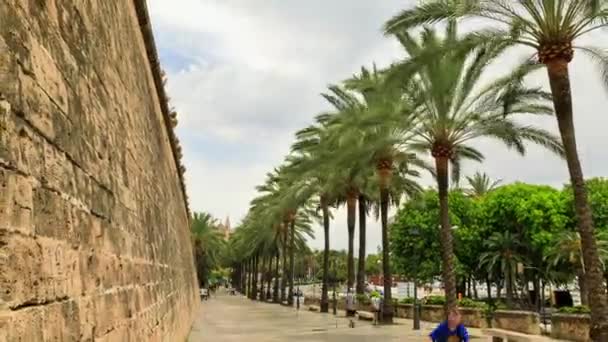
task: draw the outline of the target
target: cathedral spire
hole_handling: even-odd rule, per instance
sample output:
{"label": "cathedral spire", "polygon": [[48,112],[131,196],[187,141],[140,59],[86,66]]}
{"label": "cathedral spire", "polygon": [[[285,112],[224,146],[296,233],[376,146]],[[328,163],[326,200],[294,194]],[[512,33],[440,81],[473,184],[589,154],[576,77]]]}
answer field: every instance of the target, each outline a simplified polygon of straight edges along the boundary
{"label": "cathedral spire", "polygon": [[224,226],[225,226],[227,230],[231,230],[230,219],[228,215],[225,220]]}

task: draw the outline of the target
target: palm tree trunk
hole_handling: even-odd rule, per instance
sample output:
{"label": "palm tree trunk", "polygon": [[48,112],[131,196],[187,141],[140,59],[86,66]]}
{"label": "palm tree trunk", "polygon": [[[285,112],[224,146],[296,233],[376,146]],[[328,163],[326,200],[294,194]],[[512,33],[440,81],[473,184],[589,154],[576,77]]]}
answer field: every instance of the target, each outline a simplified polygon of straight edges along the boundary
{"label": "palm tree trunk", "polygon": [[489,277],[490,276],[486,277],[487,295],[488,299],[491,305],[493,302],[491,291],[491,282]]}
{"label": "palm tree trunk", "polygon": [[591,213],[581,165],[579,160],[575,136],[575,130],[573,120],[573,114],[570,83],[568,71],[568,63],[564,60],[557,60],[546,64],[560,133],[565,151],[574,197],[575,211],[582,245],[586,279],[585,280],[588,290],[588,299],[590,304],[592,325],[590,334],[593,341],[608,341],[608,305],[606,293],[606,288],[603,283],[601,263],[596,243]]}
{"label": "palm tree trunk", "polygon": [[268,262],[269,262],[267,271],[266,275],[267,281],[267,288],[265,297],[265,301],[269,301],[271,298],[272,276],[272,262],[274,258],[274,256],[269,254],[268,258]]}
{"label": "palm tree trunk", "polygon": [[577,271],[577,276],[580,294],[581,302],[582,305],[589,305],[588,296],[588,288],[586,283],[585,274],[583,270],[579,268]]}
{"label": "palm tree trunk", "polygon": [[255,297],[255,256],[252,256],[251,259],[251,280],[250,284],[251,290],[249,293],[249,299],[254,299]]}
{"label": "palm tree trunk", "polygon": [[392,273],[390,265],[388,226],[388,224],[389,191],[387,187],[381,187],[381,219],[382,233],[383,273],[384,297],[382,315],[382,321],[385,323],[392,323],[393,321],[392,284]]}
{"label": "palm tree trunk", "polygon": [[497,299],[499,300],[501,299],[503,284],[502,285],[502,280],[498,280],[496,281],[497,289]]}
{"label": "palm tree trunk", "polygon": [[364,195],[359,195],[358,205],[359,213],[359,247],[358,266],[357,279],[356,294],[365,294],[365,271],[366,249],[366,217],[367,207],[366,200]]}
{"label": "palm tree trunk", "polygon": [[442,253],[443,271],[443,279],[446,296],[446,307],[448,311],[457,307],[456,284],[454,263],[453,242],[449,216],[448,192],[449,188],[448,169],[448,161],[447,157],[435,157],[437,175],[440,209],[441,234],[440,235]]}
{"label": "palm tree trunk", "polygon": [[279,303],[279,274],[280,254],[278,249],[277,247],[275,258],[276,256],[275,267],[274,276],[275,278],[273,292],[273,302],[275,303]]}
{"label": "palm tree trunk", "polygon": [[287,249],[288,251],[287,244],[287,234],[288,226],[285,221],[283,224],[283,233],[282,231],[283,243],[282,269],[281,280],[281,303],[285,302],[287,298],[286,294],[287,280]]}
{"label": "palm tree trunk", "polygon": [[291,235],[290,240],[290,256],[289,279],[289,289],[287,301],[290,306],[293,305],[294,287],[294,282],[295,260],[295,219],[291,219],[291,227],[290,231]]}
{"label": "palm tree trunk", "polygon": [[254,257],[253,277],[252,294],[252,300],[256,300],[258,297],[258,286],[259,266],[259,259],[257,253]]}
{"label": "palm tree trunk", "polygon": [[536,308],[536,309],[539,313],[541,309],[541,295],[540,297],[541,291],[540,279],[539,277],[535,275],[533,280],[534,294],[534,304]]}
{"label": "palm tree trunk", "polygon": [[348,239],[348,248],[347,271],[347,288],[349,292],[353,288],[355,276],[354,273],[355,266],[354,265],[354,241],[356,218],[356,199],[357,201],[356,193],[349,193],[347,196],[347,217]]}
{"label": "palm tree trunk", "polygon": [[323,266],[322,294],[321,295],[320,312],[325,313],[329,311],[328,284],[329,262],[330,239],[329,232],[330,227],[329,210],[327,200],[322,195],[320,200],[322,208],[323,216],[324,238]]}
{"label": "palm tree trunk", "polygon": [[239,268],[240,272],[239,275],[239,293],[243,293],[243,286],[245,283],[245,263],[243,262],[241,262],[241,266]]}
{"label": "palm tree trunk", "polygon": [[249,258],[247,262],[248,265],[247,270],[248,268],[247,279],[247,297],[250,298],[252,297],[252,290],[253,270],[253,257]]}
{"label": "palm tree trunk", "polygon": [[263,256],[261,261],[260,280],[260,288],[259,297],[258,297],[260,301],[264,301],[265,299],[265,276],[264,278],[266,271],[266,260],[267,260],[266,256]]}
{"label": "palm tree trunk", "polygon": [[478,284],[476,279],[474,277],[473,280],[473,295],[475,300],[478,300],[479,298],[477,286]]}
{"label": "palm tree trunk", "polygon": [[513,303],[512,304],[513,294],[513,285],[512,272],[512,268],[510,264],[507,264],[507,269],[505,273],[506,291],[506,299],[508,307],[511,308]]}

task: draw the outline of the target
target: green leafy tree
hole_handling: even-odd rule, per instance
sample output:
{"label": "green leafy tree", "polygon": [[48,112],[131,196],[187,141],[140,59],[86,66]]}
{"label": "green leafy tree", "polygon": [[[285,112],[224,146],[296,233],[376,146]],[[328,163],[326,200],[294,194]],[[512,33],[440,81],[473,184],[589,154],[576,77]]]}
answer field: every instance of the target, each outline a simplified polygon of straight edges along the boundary
{"label": "green leafy tree", "polygon": [[[566,212],[564,197],[561,192],[551,187],[517,183],[502,186],[486,195],[480,203],[480,218],[479,225],[482,230],[482,238],[486,239],[495,232],[508,232],[513,236],[518,236],[521,242],[517,253],[525,259],[526,269],[524,283],[533,282],[537,293],[539,293],[539,278],[543,270],[548,269],[545,257],[554,242],[554,237],[564,233],[570,219]],[[503,272],[499,274],[492,274],[495,281],[505,280]]]}
{"label": "green leafy tree", "polygon": [[[411,279],[416,278],[423,281],[430,281],[441,275],[441,263],[440,230],[438,226],[440,212],[439,199],[436,191],[428,190],[406,202],[398,211],[395,221],[391,227],[391,249],[396,269],[399,273]],[[453,191],[449,194],[452,207],[450,220],[458,227],[455,231],[456,241],[456,255],[460,266],[464,271],[462,279],[468,279],[476,271],[481,253],[482,240],[478,233],[478,229],[476,225],[477,204],[460,191]]]}
{"label": "green leafy tree", "polygon": [[479,29],[478,38],[507,46],[522,46],[536,51],[538,62],[546,67],[559,129],[564,147],[572,186],[574,190],[575,206],[587,270],[586,275],[590,290],[590,298],[593,323],[590,334],[593,341],[608,341],[608,303],[601,272],[600,257],[595,240],[591,210],[588,200],[583,173],[578,154],[575,135],[571,88],[569,74],[569,64],[574,56],[574,49],[588,56],[600,66],[600,74],[604,82],[608,82],[608,55],[605,50],[591,46],[580,46],[574,45],[579,38],[608,25],[608,2],[600,0],[436,0],[425,2],[411,9],[404,10],[386,23],[385,28],[386,32],[395,33],[431,23],[459,18],[483,18],[493,21],[491,28]]}
{"label": "green leafy tree", "polygon": [[372,254],[368,255],[365,261],[365,271],[368,276],[377,276],[381,275],[382,271],[381,264],[381,253],[377,253],[379,254]]}

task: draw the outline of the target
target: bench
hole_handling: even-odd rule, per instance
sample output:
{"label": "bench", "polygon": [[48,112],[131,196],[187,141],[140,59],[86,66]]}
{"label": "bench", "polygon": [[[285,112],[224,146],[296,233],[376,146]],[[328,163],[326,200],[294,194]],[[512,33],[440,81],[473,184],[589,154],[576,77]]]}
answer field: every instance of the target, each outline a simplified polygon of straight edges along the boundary
{"label": "bench", "polygon": [[492,338],[492,342],[538,342],[555,341],[539,335],[530,335],[512,331],[500,329],[483,329],[482,331],[484,335],[491,336]]}
{"label": "bench", "polygon": [[359,321],[360,320],[373,321],[374,319],[374,314],[370,312],[364,311],[359,311],[357,312],[358,316]]}
{"label": "bench", "polygon": [[309,305],[308,308],[308,310],[314,312],[318,312],[320,311],[320,307],[315,305]]}

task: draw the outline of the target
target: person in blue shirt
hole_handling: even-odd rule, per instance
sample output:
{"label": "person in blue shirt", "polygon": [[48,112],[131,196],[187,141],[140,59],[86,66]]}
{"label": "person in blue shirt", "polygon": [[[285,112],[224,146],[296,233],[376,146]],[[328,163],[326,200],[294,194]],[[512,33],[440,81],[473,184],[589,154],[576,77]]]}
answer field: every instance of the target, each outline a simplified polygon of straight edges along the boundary
{"label": "person in blue shirt", "polygon": [[454,309],[449,312],[448,319],[440,324],[433,330],[429,336],[431,342],[469,342],[468,332],[464,325],[461,323],[462,317],[458,309]]}

